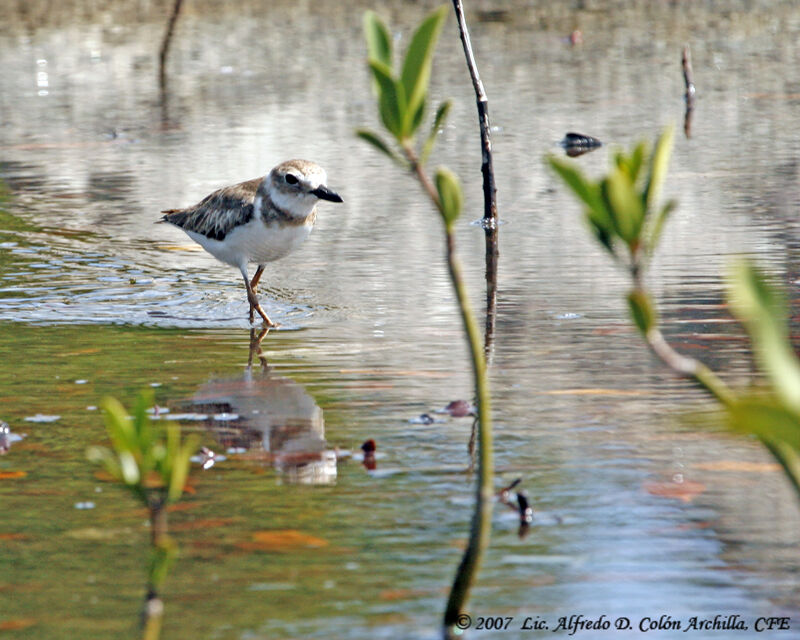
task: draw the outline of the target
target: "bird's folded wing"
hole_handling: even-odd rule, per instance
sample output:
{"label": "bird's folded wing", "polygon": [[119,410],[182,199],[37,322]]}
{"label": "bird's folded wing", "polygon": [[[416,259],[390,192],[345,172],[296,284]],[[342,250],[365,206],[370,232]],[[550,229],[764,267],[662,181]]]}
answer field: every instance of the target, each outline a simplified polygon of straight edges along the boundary
{"label": "bird's folded wing", "polygon": [[252,180],[226,187],[212,193],[196,205],[183,209],[174,209],[161,211],[165,214],[161,220],[175,225],[187,231],[191,231],[216,240],[222,240],[236,227],[250,221],[254,213],[253,203],[261,178],[257,178]]}

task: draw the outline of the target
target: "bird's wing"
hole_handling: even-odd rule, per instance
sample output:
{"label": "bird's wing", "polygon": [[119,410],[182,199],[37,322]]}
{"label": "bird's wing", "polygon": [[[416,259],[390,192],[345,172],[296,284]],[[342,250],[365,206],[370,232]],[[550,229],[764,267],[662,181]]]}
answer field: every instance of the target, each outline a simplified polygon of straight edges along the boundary
{"label": "bird's wing", "polygon": [[247,223],[252,219],[254,210],[253,202],[262,177],[251,180],[217,190],[192,207],[161,211],[165,214],[160,221],[168,222],[185,230],[194,232],[216,240],[223,240],[227,234],[237,226]]}

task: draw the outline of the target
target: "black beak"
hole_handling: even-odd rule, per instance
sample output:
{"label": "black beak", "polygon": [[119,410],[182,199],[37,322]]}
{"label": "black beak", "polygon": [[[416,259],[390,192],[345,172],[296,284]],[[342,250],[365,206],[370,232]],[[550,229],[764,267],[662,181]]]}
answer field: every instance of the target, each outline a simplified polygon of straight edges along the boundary
{"label": "black beak", "polygon": [[343,202],[343,200],[338,194],[323,185],[315,189],[310,192],[317,197],[321,199],[339,203]]}

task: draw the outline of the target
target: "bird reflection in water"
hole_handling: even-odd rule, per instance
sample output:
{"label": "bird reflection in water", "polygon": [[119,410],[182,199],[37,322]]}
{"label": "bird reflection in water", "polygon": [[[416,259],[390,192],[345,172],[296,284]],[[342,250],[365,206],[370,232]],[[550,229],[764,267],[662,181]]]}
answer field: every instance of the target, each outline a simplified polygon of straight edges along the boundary
{"label": "bird reflection in water", "polygon": [[[324,436],[323,412],[303,386],[288,378],[272,374],[260,344],[269,331],[265,328],[258,333],[251,329],[248,365],[243,376],[212,381],[200,387],[192,400],[186,403],[186,408],[195,415],[205,416],[203,423],[212,431],[223,448],[244,458],[271,463],[287,481],[302,484],[330,484],[335,482],[337,473],[337,453],[329,448]],[[252,365],[256,357],[261,365],[254,370]]]}

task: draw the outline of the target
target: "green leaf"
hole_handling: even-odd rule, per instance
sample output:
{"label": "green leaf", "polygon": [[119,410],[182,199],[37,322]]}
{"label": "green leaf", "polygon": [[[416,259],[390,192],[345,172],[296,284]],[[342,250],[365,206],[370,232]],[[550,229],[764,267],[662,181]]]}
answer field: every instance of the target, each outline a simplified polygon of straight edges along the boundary
{"label": "green leaf", "polygon": [[[167,501],[172,502],[179,500],[183,492],[190,469],[190,459],[193,453],[197,448],[200,440],[195,436],[190,436],[185,438],[182,444],[171,459],[172,464],[170,476],[168,480],[168,490]],[[174,429],[178,430],[177,425]]]}
{"label": "green leaf", "polygon": [[134,456],[128,451],[119,451],[118,454],[119,463],[122,481],[129,486],[133,486],[138,484],[143,479],[137,462]]}
{"label": "green leaf", "polygon": [[633,149],[629,155],[622,151],[615,153],[615,163],[617,167],[625,172],[630,178],[632,183],[636,183],[643,163],[646,150],[646,142],[639,142]]}
{"label": "green leaf", "polygon": [[385,24],[381,19],[374,11],[369,10],[364,12],[363,21],[363,27],[368,49],[368,57],[381,62],[388,67],[392,68],[392,42],[390,34]]}
{"label": "green leaf", "polygon": [[426,139],[421,152],[420,161],[423,166],[426,163],[432,151],[435,140],[448,115],[452,105],[452,101],[448,100],[439,105],[437,110],[429,133]]}
{"label": "green leaf", "polygon": [[447,100],[442,102],[437,109],[431,129],[431,134],[435,136],[443,125],[447,117],[452,106],[452,100]]}
{"label": "green leaf", "polygon": [[444,219],[448,231],[460,215],[463,203],[463,193],[458,178],[453,172],[448,169],[442,167],[437,169],[435,176],[435,181],[440,203],[440,211]]}
{"label": "green leaf", "polygon": [[657,322],[657,314],[653,305],[650,297],[646,292],[639,290],[633,290],[628,294],[627,299],[632,319],[641,333],[646,336],[649,331]]}
{"label": "green leaf", "polygon": [[139,445],[142,450],[146,450],[149,446],[153,437],[151,426],[151,420],[146,410],[154,403],[152,391],[144,391],[138,395],[134,405],[133,416],[134,427],[137,434]]}
{"label": "green leaf", "polygon": [[103,466],[108,473],[118,482],[123,482],[123,477],[122,472],[118,458],[111,450],[105,447],[97,446],[88,447],[86,454],[89,461]]}
{"label": "green leaf", "polygon": [[433,52],[440,33],[448,13],[447,5],[442,5],[427,16],[413,35],[405,58],[401,75],[401,79],[408,102],[408,110],[404,124],[404,134],[410,136],[414,130],[413,123],[417,118],[417,114],[426,97],[430,80]]}
{"label": "green leaf", "polygon": [[369,64],[379,88],[379,110],[384,126],[400,141],[405,139],[403,132],[403,124],[406,117],[407,107],[404,88],[401,83],[394,78],[390,68],[380,61],[370,59]]}
{"label": "green leaf", "polygon": [[646,185],[643,194],[643,205],[645,209],[649,211],[655,204],[660,193],[661,188],[666,177],[673,144],[674,132],[674,128],[670,125],[663,132],[656,143],[650,162],[650,169]]}
{"label": "green leaf", "polygon": [[636,192],[634,185],[626,171],[616,168],[601,182],[602,193],[618,234],[628,245],[633,245],[639,238],[644,217],[644,211],[641,199]]}
{"label": "green leaf", "polygon": [[411,115],[411,123],[408,129],[408,137],[413,137],[420,126],[424,117],[426,108],[427,100],[423,99],[417,107],[415,112]]}
{"label": "green leaf", "polygon": [[587,206],[589,216],[595,228],[604,230],[605,235],[610,236],[614,231],[612,219],[602,197],[599,184],[585,178],[581,171],[575,167],[573,163],[566,162],[550,155],[547,160],[550,165],[579,199]]}
{"label": "green leaf", "polygon": [[676,200],[668,200],[662,207],[655,219],[652,223],[647,234],[646,247],[647,252],[651,254],[655,251],[661,236],[663,229],[668,218],[671,213],[677,206]]}
{"label": "green leaf", "polygon": [[121,404],[116,400],[112,398],[104,398],[101,403],[102,408],[107,431],[112,442],[113,447],[118,453],[121,451],[136,452],[140,451],[137,433],[132,420],[128,417],[127,412]]}
{"label": "green leaf", "polygon": [[626,169],[634,185],[637,181],[644,161],[644,156],[646,155],[647,145],[645,142],[640,142],[634,149],[628,159],[626,165]]}
{"label": "green leaf", "polygon": [[762,398],[744,398],[738,400],[728,407],[728,424],[731,429],[742,434],[754,435],[765,441],[781,441],[786,443],[796,450],[800,451],[800,416],[795,412],[783,406],[776,399]]}
{"label": "green leaf", "polygon": [[747,261],[742,260],[735,264],[731,275],[730,302],[733,312],[745,325],[753,343],[755,354],[760,366],[769,378],[776,393],[788,407],[800,413],[800,365],[789,341],[786,323],[787,311],[785,302],[778,290],[768,284],[763,274]]}
{"label": "green leaf", "polygon": [[379,135],[369,130],[363,129],[356,130],[356,135],[366,142],[370,144],[379,151],[385,154],[392,160],[402,166],[406,166],[406,164],[400,156],[395,153],[383,139],[381,139]]}
{"label": "green leaf", "polygon": [[607,250],[611,254],[613,258],[617,259],[616,251],[613,243],[614,238],[605,227],[598,225],[592,217],[590,211],[587,210],[586,220],[593,234],[597,239]]}

